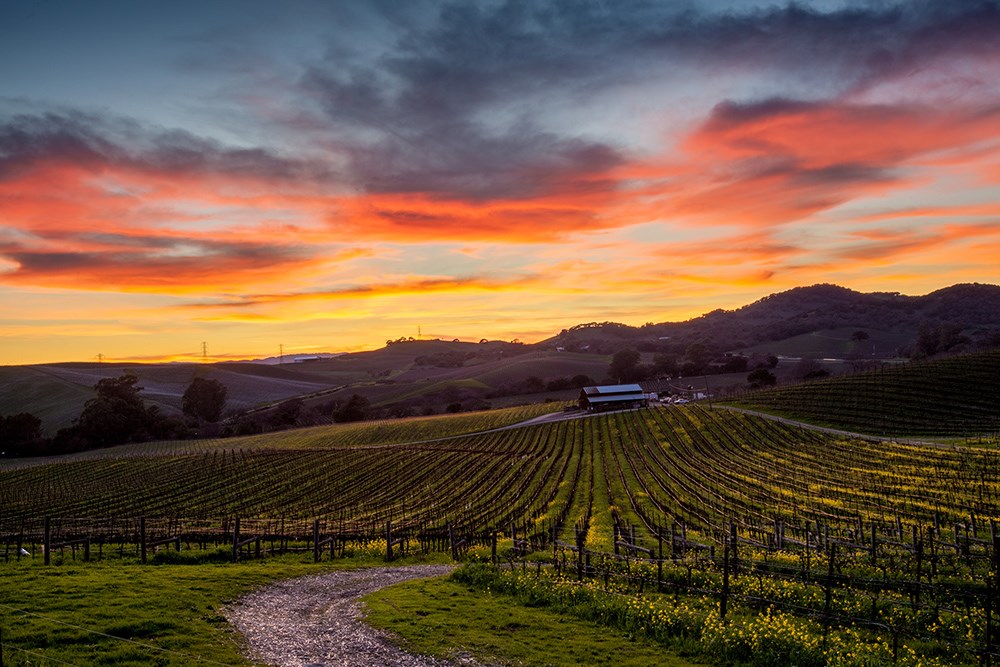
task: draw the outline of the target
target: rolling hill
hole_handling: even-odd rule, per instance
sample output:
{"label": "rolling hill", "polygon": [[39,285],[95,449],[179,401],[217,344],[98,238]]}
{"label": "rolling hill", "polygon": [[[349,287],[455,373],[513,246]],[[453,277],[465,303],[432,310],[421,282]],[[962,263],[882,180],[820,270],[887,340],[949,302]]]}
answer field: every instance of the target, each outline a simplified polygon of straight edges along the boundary
{"label": "rolling hill", "polygon": [[[689,344],[699,342],[721,352],[763,349],[775,354],[785,354],[783,342],[808,333],[864,330],[876,345],[879,357],[897,356],[897,349],[915,341],[922,326],[955,325],[969,340],[971,345],[984,341],[996,342],[1000,336],[1000,285],[960,284],[922,296],[908,296],[893,292],[862,293],[834,285],[818,285],[797,288],[768,296],[735,310],[716,310],[685,322],[652,324],[636,327],[613,323],[594,323],[578,325],[542,342],[540,346],[611,353],[630,345],[639,349],[683,352]],[[814,346],[811,352],[820,357],[839,357],[845,352],[842,337],[830,335],[831,346]]]}
{"label": "rolling hill", "polygon": [[755,392],[738,401],[736,405],[826,426],[883,436],[977,436],[1000,433],[1000,350],[899,365],[888,365],[865,373]]}
{"label": "rolling hill", "polygon": [[[965,283],[915,297],[891,292],[861,293],[833,285],[802,287],[778,293],[731,311],[717,310],[685,322],[652,324],[636,327],[611,322],[580,324],[532,345],[499,341],[399,340],[376,350],[279,365],[266,363],[168,364],[70,363],[0,368],[0,414],[30,412],[38,416],[49,433],[69,424],[92,394],[97,380],[130,371],[139,377],[147,403],[157,405],[165,414],[179,414],[183,390],[196,375],[221,381],[229,390],[228,412],[239,412],[297,397],[306,397],[306,406],[318,406],[359,393],[378,408],[438,412],[453,404],[478,408],[510,402],[505,397],[529,390],[521,384],[534,376],[544,383],[581,375],[601,383],[605,378],[611,354],[629,347],[646,353],[647,364],[657,351],[682,357],[692,343],[702,343],[716,359],[731,351],[749,355],[849,359],[888,359],[913,350],[922,331],[945,327],[952,335],[946,348],[951,353],[1000,344],[1000,286]],[[548,391],[518,400],[567,399],[568,393]],[[860,330],[867,337],[862,341],[853,337]]]}

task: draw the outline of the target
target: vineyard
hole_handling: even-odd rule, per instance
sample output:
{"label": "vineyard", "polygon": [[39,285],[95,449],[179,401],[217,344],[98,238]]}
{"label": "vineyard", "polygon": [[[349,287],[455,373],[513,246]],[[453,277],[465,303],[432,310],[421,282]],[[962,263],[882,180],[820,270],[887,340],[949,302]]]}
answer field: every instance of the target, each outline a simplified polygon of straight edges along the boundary
{"label": "vineyard", "polygon": [[[854,535],[862,521],[895,530],[898,523],[938,526],[1000,518],[1000,455],[987,449],[935,449],[895,443],[879,443],[876,447],[736,412],[692,407],[633,411],[512,429],[445,437],[453,432],[504,422],[503,415],[468,416],[319,428],[230,440],[134,445],[87,453],[78,460],[8,467],[0,473],[0,519],[7,528],[27,517],[161,517],[202,519],[212,517],[330,519],[358,526],[392,520],[401,528],[453,525],[476,531],[517,527],[571,542],[583,530],[588,550],[609,551],[615,528],[641,527],[640,545],[650,549],[654,536],[676,523],[692,538],[719,545],[730,521],[749,534],[772,534],[775,522],[781,522],[787,535],[801,541],[807,531]],[[504,412],[522,417],[538,412],[522,408]],[[401,442],[404,430],[417,437]]]}
{"label": "vineyard", "polygon": [[391,559],[393,552],[448,550],[456,557],[478,553],[488,560],[523,558],[533,552],[547,562],[552,584],[496,582],[494,587],[539,587],[558,597],[568,584],[641,596],[688,595],[691,618],[670,630],[699,635],[718,620],[720,597],[736,618],[770,608],[827,632],[873,633],[892,631],[894,660],[900,645],[965,662],[994,651],[991,637],[998,552],[994,522],[1000,515],[1000,454],[984,448],[936,447],[850,440],[734,411],[691,405],[613,413],[502,430],[488,430],[554,409],[526,408],[452,417],[318,428],[231,440],[134,445],[78,455],[76,459],[7,467],[0,471],[0,548],[7,562],[47,544],[46,558],[75,558],[85,542],[87,558],[146,557],[147,546],[182,549],[231,548],[233,558],[263,556],[297,546],[317,559],[365,550]]}
{"label": "vineyard", "polygon": [[903,365],[889,365],[865,373],[755,392],[740,400],[740,406],[799,419],[826,426],[883,436],[979,436],[1000,433],[1000,350]]}

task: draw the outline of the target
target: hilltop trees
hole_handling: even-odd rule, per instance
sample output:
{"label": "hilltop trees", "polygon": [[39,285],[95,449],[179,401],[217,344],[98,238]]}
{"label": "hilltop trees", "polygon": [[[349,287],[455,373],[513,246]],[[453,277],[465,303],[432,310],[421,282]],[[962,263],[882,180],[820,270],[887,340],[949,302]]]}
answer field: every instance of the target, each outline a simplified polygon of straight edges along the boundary
{"label": "hilltop trees", "polygon": [[615,353],[611,362],[608,373],[609,377],[619,382],[631,382],[635,381],[641,356],[639,352],[633,349],[624,349]]}
{"label": "hilltop trees", "polygon": [[156,406],[146,407],[139,393],[143,388],[138,386],[138,378],[134,374],[126,373],[119,377],[102,379],[94,386],[97,396],[87,401],[81,414],[70,428],[60,430],[53,443],[54,452],[64,452],[105,447],[131,442],[141,442],[153,439],[165,439],[183,437],[186,433],[184,426],[176,420],[164,417]]}
{"label": "hilltop trees", "polygon": [[365,397],[358,394],[353,394],[349,400],[333,412],[334,421],[339,423],[361,421],[368,417],[370,410],[370,401]]}
{"label": "hilltop trees", "polygon": [[30,455],[32,450],[47,444],[42,435],[41,421],[31,413],[22,413],[6,416],[0,415],[0,456],[8,456],[13,457]]}
{"label": "hilltop trees", "polygon": [[758,368],[747,375],[747,382],[750,384],[751,388],[760,388],[770,386],[774,386],[777,382],[776,376],[765,368]]}
{"label": "hilltop trees", "polygon": [[211,423],[217,422],[224,408],[228,392],[227,387],[217,380],[195,377],[184,392],[182,399],[182,410],[185,415]]}

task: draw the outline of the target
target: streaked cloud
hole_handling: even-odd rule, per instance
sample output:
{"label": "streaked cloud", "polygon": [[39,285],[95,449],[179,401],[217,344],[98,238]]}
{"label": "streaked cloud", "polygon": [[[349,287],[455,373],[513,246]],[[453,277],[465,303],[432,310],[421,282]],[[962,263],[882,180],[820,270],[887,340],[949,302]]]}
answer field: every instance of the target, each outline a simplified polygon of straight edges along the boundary
{"label": "streaked cloud", "polygon": [[[992,0],[949,2],[815,2],[757,5],[720,0],[680,4],[637,1],[620,3],[500,2],[343,3],[336,8],[306,2],[292,15],[266,3],[244,3],[238,22],[224,8],[181,3],[150,23],[130,9],[90,8],[80,19],[100,41],[68,28],[68,16],[16,15],[17,34],[0,47],[0,76],[11,83],[0,100],[0,294],[9,302],[31,302],[40,323],[72,293],[83,304],[99,295],[121,298],[122,316],[164,331],[157,345],[210,332],[247,349],[281,328],[323,346],[322,321],[338,320],[334,350],[375,344],[427,316],[458,335],[515,337],[615,315],[647,322],[739,305],[795,284],[835,281],[860,289],[928,291],[958,281],[998,282],[1000,159],[1000,3]],[[89,325],[125,336],[108,315]],[[51,329],[63,342],[86,324]],[[106,66],[131,59],[137,71]]]}

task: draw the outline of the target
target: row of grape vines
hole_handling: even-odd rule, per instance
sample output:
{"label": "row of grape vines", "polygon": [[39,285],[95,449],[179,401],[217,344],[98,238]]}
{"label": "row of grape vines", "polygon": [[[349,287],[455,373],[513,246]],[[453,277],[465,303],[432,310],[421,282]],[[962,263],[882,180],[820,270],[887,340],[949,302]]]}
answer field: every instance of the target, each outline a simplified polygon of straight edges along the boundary
{"label": "row of grape vines", "polygon": [[0,471],[0,522],[15,522],[24,517],[178,517],[201,519],[216,517],[330,519],[363,525],[391,520],[398,526],[462,526],[474,530],[507,530],[513,524],[532,534],[545,530],[559,541],[573,543],[584,534],[588,550],[610,551],[614,533],[640,527],[642,547],[649,548],[672,525],[681,526],[690,539],[720,545],[730,523],[764,540],[779,520],[790,538],[805,542],[822,533],[857,541],[864,525],[878,524],[878,531],[897,532],[897,524],[943,527],[987,522],[1000,516],[1000,455],[988,450],[851,441],[736,412],[689,406],[631,411],[431,441],[356,447],[291,447],[280,433],[272,449],[255,440],[252,445],[164,455],[105,457]]}
{"label": "row of grape vines", "polygon": [[180,456],[206,452],[211,453],[228,449],[245,450],[268,450],[341,449],[413,442],[438,439],[511,426],[530,419],[557,411],[563,407],[564,403],[543,403],[453,415],[379,420],[321,426],[236,438],[224,438],[136,443],[60,456],[17,459],[0,459],[0,471],[56,463],[142,457]]}
{"label": "row of grape vines", "polygon": [[1000,351],[993,351],[904,365],[889,365],[864,373],[754,392],[736,401],[740,406],[793,417],[816,423],[874,435],[959,436],[997,434],[1000,430]]}

